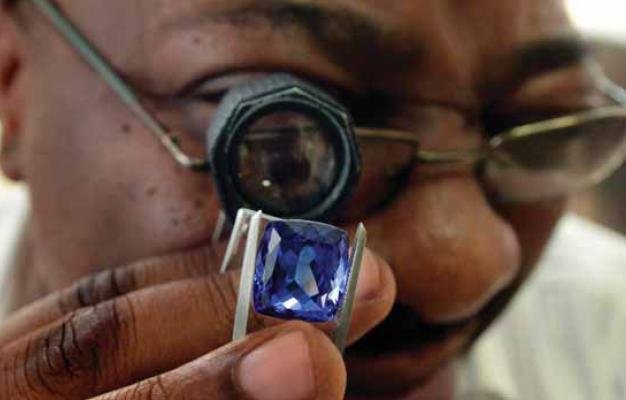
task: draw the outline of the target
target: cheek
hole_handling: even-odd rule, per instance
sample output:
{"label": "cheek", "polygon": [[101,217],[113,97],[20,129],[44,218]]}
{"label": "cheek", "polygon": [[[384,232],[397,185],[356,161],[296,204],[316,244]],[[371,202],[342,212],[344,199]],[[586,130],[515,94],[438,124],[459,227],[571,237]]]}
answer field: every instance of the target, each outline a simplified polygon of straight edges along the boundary
{"label": "cheek", "polygon": [[398,302],[410,306],[428,323],[452,322],[472,316],[517,275],[520,265],[520,245],[512,226],[495,213],[485,199],[478,185],[471,176],[455,175],[422,180],[406,190],[387,210],[368,221],[368,226],[372,240],[371,246],[380,251],[393,267],[398,285]]}
{"label": "cheek", "polygon": [[[74,91],[46,90],[51,97],[39,109],[33,106],[33,117],[29,121],[27,150],[25,154],[25,176],[33,197],[32,228],[38,263],[58,271],[53,286],[61,286],[96,269],[121,265],[140,258],[176,251],[207,242],[218,209],[209,176],[178,168],[157,142],[105,87],[96,86]],[[79,77],[80,82],[92,82],[93,77]]]}

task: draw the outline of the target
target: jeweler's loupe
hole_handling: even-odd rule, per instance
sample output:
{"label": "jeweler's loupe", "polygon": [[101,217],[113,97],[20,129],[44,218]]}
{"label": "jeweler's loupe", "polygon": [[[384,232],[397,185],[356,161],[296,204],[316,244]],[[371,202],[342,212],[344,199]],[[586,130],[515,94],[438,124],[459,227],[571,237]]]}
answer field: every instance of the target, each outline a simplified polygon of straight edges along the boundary
{"label": "jeweler's loupe", "polygon": [[239,208],[261,209],[270,214],[288,218],[327,220],[352,192],[360,174],[361,162],[350,115],[345,108],[319,88],[288,74],[277,74],[232,88],[220,103],[207,134],[209,162],[215,184],[228,220],[232,222]]}
{"label": "jeweler's loupe", "polygon": [[357,282],[366,241],[366,231],[363,224],[359,224],[351,251],[347,232],[334,226],[312,221],[293,219],[282,219],[247,209],[240,209],[237,214],[220,272],[226,272],[243,236],[247,234],[242,263],[242,269],[233,329],[233,340],[238,340],[246,336],[250,306],[259,314],[281,319],[335,324],[332,339],[341,352],[345,347]]}

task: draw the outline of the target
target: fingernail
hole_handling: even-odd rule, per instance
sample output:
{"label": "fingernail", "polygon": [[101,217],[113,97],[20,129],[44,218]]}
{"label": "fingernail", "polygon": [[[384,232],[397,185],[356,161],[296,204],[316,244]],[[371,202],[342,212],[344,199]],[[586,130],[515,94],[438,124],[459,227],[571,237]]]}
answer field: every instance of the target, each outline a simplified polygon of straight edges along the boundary
{"label": "fingernail", "polygon": [[367,250],[363,254],[363,259],[356,290],[356,297],[357,301],[366,301],[375,299],[380,292],[381,280],[381,272],[380,261],[375,257],[371,251]]}
{"label": "fingernail", "polygon": [[278,337],[267,342],[244,357],[239,366],[238,375],[240,386],[248,397],[259,400],[293,400],[314,398],[314,374],[307,340],[302,332],[293,332]]}

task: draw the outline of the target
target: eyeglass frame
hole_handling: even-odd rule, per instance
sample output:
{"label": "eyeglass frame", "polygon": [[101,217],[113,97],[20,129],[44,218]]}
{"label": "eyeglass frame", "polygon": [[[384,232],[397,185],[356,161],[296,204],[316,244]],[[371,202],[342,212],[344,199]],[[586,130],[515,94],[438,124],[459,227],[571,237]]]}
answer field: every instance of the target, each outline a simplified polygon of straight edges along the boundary
{"label": "eyeglass frame", "polygon": [[[415,162],[430,164],[455,163],[474,164],[489,158],[490,154],[501,145],[514,140],[548,133],[555,130],[569,128],[597,120],[613,117],[626,117],[626,90],[613,82],[602,74],[598,74],[597,88],[608,98],[614,101],[616,105],[605,106],[531,123],[520,125],[496,134],[490,139],[485,147],[468,150],[433,151],[420,148],[420,139],[414,134],[408,131],[354,126],[354,132],[357,138],[376,140],[406,142],[416,146]],[[135,92],[68,18],[49,0],[30,0],[49,19],[54,26],[88,64],[108,85],[128,108],[152,133],[181,167],[196,171],[209,171],[209,161],[204,158],[193,157],[186,154],[178,144],[174,134],[151,113],[143,105]]]}

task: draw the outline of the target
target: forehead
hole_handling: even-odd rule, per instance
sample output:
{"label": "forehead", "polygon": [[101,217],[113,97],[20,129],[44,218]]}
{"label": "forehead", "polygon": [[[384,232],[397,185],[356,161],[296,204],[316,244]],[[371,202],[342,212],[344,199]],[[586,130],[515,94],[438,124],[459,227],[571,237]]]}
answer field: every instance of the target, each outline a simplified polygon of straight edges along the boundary
{"label": "forehead", "polygon": [[[492,30],[510,31],[528,28],[549,30],[549,25],[555,22],[563,23],[562,0],[135,0],[131,2],[123,0],[84,0],[78,1],[62,0],[63,8],[75,13],[94,16],[91,22],[101,21],[105,25],[114,21],[129,20],[139,23],[142,28],[152,28],[157,29],[174,21],[207,14],[217,14],[244,8],[264,7],[277,9],[286,6],[307,6],[335,10],[347,10],[372,15],[377,15],[399,26],[414,30],[430,26],[441,26],[448,22],[454,22],[454,26],[446,27],[452,30],[483,26],[487,21]],[[510,22],[515,22],[517,26],[512,26]]]}
{"label": "forehead", "polygon": [[136,29],[152,33],[163,31],[167,26],[184,21],[191,22],[212,14],[219,14],[240,9],[259,7],[276,10],[290,5],[331,10],[343,10],[369,16],[378,17],[381,24],[391,24],[396,29],[411,33],[424,35],[436,31],[440,35],[448,35],[452,38],[468,33],[482,40],[489,40],[488,35],[498,33],[503,35],[498,39],[506,41],[529,38],[528,36],[549,34],[564,29],[566,23],[561,0],[136,0],[132,1],[120,0],[84,0],[78,1],[62,0],[63,6],[71,13],[79,14],[95,28],[109,29],[113,26],[117,28]]}
{"label": "forehead", "polygon": [[[321,69],[329,59],[327,70],[338,75],[347,70],[363,79],[375,77],[382,82],[400,76],[404,78],[397,86],[406,85],[406,73],[414,74],[411,84],[423,82],[441,87],[447,86],[452,93],[469,83],[495,62],[529,43],[572,35],[571,29],[560,0],[134,0],[86,0],[76,1],[64,0],[63,7],[113,63],[130,75],[151,76],[150,69],[181,69],[179,60],[191,52],[203,52],[210,61],[225,64],[217,68],[227,69],[231,62],[243,68],[257,64],[297,64],[294,69],[316,62]],[[323,61],[316,58],[316,53],[324,53]],[[195,57],[197,62],[203,63],[202,57]]]}

